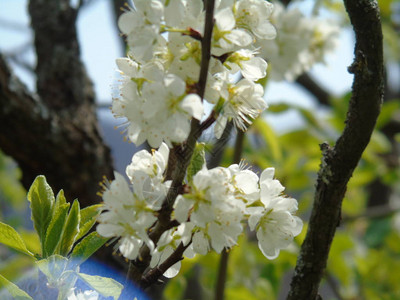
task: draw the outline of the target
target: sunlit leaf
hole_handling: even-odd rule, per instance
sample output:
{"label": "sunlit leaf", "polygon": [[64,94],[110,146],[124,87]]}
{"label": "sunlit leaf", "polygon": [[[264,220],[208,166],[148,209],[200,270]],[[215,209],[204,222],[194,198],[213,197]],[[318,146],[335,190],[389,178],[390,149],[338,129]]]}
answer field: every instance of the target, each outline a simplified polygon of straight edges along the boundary
{"label": "sunlit leaf", "polygon": [[55,254],[57,246],[60,242],[62,237],[63,230],[65,226],[66,219],[70,205],[69,203],[63,203],[65,204],[56,205],[53,213],[53,217],[49,225],[47,230],[46,235],[44,246],[44,252],[43,254],[45,258],[53,254]]}
{"label": "sunlit leaf", "polygon": [[59,245],[59,249],[58,253],[66,257],[71,250],[76,239],[79,233],[80,213],[79,204],[78,200],[74,200],[74,201],[68,215],[63,232]]}
{"label": "sunlit leaf", "polygon": [[105,238],[101,236],[96,232],[92,232],[81,240],[74,248],[71,254],[70,258],[74,264],[80,264],[84,262],[86,260],[93,254],[103,245],[109,240],[109,238]]}
{"label": "sunlit leaf", "polygon": [[8,225],[1,222],[0,223],[0,243],[4,244],[16,250],[28,255],[32,257],[34,256],[27,248],[25,244],[25,243],[21,237],[16,231],[15,229]]}
{"label": "sunlit leaf", "polygon": [[33,300],[26,292],[21,289],[16,285],[9,281],[4,277],[1,274],[0,277],[0,290],[3,290],[1,289],[6,288],[13,298],[13,299],[18,300]]}
{"label": "sunlit leaf", "polygon": [[41,175],[35,179],[28,192],[28,200],[31,204],[30,205],[32,213],[32,218],[34,225],[35,229],[39,236],[42,246],[44,245],[46,232],[48,226],[51,220],[53,207],[55,201],[53,192],[51,188],[46,181],[46,178]]}
{"label": "sunlit leaf", "polygon": [[106,297],[113,297],[115,300],[118,299],[122,291],[123,287],[120,283],[111,278],[104,278],[106,277],[87,275],[89,274],[78,273],[78,276],[84,281],[92,288],[99,293]]}
{"label": "sunlit leaf", "polygon": [[98,204],[96,205],[92,205],[80,210],[80,216],[79,233],[76,239],[78,240],[88,233],[95,223],[97,219],[97,218],[101,211],[100,209],[102,206],[102,204]]}

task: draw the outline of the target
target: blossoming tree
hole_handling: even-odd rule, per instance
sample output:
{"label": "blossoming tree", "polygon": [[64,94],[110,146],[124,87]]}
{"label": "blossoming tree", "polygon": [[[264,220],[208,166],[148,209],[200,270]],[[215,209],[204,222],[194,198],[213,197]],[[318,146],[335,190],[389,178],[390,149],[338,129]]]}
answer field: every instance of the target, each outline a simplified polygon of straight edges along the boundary
{"label": "blossoming tree", "polygon": [[[314,16],[308,18],[300,10],[287,7],[285,1],[272,3],[264,0],[135,0],[118,18],[118,26],[127,42],[127,55],[115,61],[120,73],[119,96],[112,101],[112,111],[115,117],[125,119],[123,134],[137,146],[147,143],[152,151],[142,150],[134,154],[125,175],[110,171],[108,151],[101,143],[96,126],[90,118],[62,124],[77,113],[82,116],[92,113],[93,99],[83,83],[86,77],[78,57],[62,73],[48,58],[48,54],[57,58],[60,50],[51,47],[45,37],[66,33],[74,37],[67,44],[60,42],[63,58],[78,52],[74,23],[78,9],[55,7],[72,25],[67,33],[59,28],[49,29],[40,18],[43,4],[32,0],[30,6],[38,53],[38,92],[41,99],[11,89],[20,83],[13,78],[2,59],[2,101],[24,97],[30,107],[40,107],[40,115],[30,120],[38,132],[53,128],[45,137],[50,144],[55,142],[54,132],[64,132],[67,139],[53,148],[61,150],[50,163],[45,175],[57,173],[56,162],[66,158],[76,159],[75,151],[62,151],[69,143],[82,146],[86,155],[79,169],[72,168],[68,171],[81,177],[84,185],[90,171],[106,176],[100,193],[102,205],[88,206],[92,201],[82,202],[87,208],[81,210],[77,201],[70,208],[61,191],[55,199],[43,176],[37,177],[28,194],[34,223],[41,246],[38,254],[28,250],[18,232],[1,222],[1,242],[32,257],[51,286],[58,289],[58,299],[98,299],[99,295],[119,297],[122,287],[111,279],[90,276],[79,271],[79,265],[108,241],[114,244],[113,252],[123,256],[127,263],[127,278],[143,289],[150,287],[163,278],[172,278],[179,274],[183,261],[214,252],[222,254],[215,299],[223,299],[226,268],[229,251],[241,245],[240,237],[246,234],[254,237],[262,254],[268,260],[276,259],[281,251],[293,245],[293,239],[302,232],[303,222],[298,214],[298,201],[285,193],[285,188],[276,177],[274,167],[241,160],[244,134],[253,124],[259,130],[269,130],[263,124],[261,115],[268,107],[268,100],[263,99],[266,80],[294,80],[318,62],[322,62],[326,53],[336,47],[339,25]],[[288,299],[317,299],[318,287],[325,268],[331,243],[341,216],[341,205],[348,182],[371,136],[381,106],[383,82],[382,39],[378,10],[375,1],[344,1],[356,34],[355,61],[349,69],[355,76],[345,128],[334,145],[320,144],[323,153],[308,230],[300,251]],[[219,166],[220,160],[216,153],[227,145],[232,127],[237,133],[233,158],[226,167]],[[206,145],[203,141],[204,134],[212,134],[217,140],[210,157],[206,158]],[[27,293],[0,277],[12,295],[31,299]],[[92,290],[80,293],[74,286],[78,278],[86,282]],[[59,82],[55,79],[66,71],[75,81]],[[10,109],[3,113],[9,124],[17,112]],[[19,143],[7,143],[5,152],[12,152]],[[35,152],[43,156],[43,146],[35,146]],[[67,106],[74,108],[68,113],[57,115]],[[68,105],[62,100],[72,94],[72,101]],[[88,234],[95,221],[99,222],[95,231]],[[94,166],[87,167],[93,157],[97,160]],[[53,80],[58,84],[54,87],[46,87]],[[366,12],[361,16],[356,12],[361,8]],[[93,188],[78,196],[84,198]],[[76,126],[84,128],[76,135]],[[17,157],[22,165],[25,157]],[[25,182],[33,179],[26,175]]]}

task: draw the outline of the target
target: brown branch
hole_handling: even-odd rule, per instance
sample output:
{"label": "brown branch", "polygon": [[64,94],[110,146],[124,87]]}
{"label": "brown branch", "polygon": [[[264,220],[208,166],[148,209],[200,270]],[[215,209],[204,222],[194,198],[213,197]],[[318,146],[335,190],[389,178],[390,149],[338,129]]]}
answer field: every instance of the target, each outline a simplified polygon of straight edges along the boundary
{"label": "brown branch", "polygon": [[353,92],[347,116],[345,129],[333,148],[325,144],[321,145],[323,153],[321,166],[318,176],[313,208],[306,237],[301,248],[289,294],[287,299],[296,300],[313,300],[317,298],[319,284],[327,263],[330,246],[341,217],[341,206],[348,182],[363,152],[369,141],[380,111],[383,95],[383,65],[382,32],[378,6],[376,1],[364,0],[345,0],[345,5],[356,35],[355,60],[348,70],[355,74],[352,90]]}
{"label": "brown branch", "polygon": [[161,264],[157,267],[152,269],[143,276],[139,283],[139,286],[144,289],[150,286],[156,282],[167,270],[175,264],[183,259],[183,255],[184,251],[188,248],[191,243],[191,242],[185,246],[181,243],[173,253]]}
{"label": "brown branch", "polygon": [[303,73],[303,74],[299,76],[296,80],[296,82],[304,88],[315,97],[316,100],[322,105],[329,106],[330,104],[330,94],[314,81],[307,73]]}

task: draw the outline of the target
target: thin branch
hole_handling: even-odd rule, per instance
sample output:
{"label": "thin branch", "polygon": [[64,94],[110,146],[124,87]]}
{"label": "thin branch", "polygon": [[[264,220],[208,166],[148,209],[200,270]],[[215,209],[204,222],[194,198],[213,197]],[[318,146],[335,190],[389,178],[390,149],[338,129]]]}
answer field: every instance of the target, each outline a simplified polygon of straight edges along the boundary
{"label": "thin branch", "polygon": [[350,72],[355,74],[352,90],[352,97],[350,102],[344,131],[333,148],[326,144],[321,145],[323,155],[320,169],[318,176],[313,207],[306,237],[302,245],[288,297],[291,300],[313,300],[317,298],[320,281],[326,267],[329,251],[336,229],[341,219],[341,206],[348,182],[364,150],[369,142],[372,133],[382,104],[384,84],[383,75],[383,63],[382,32],[378,5],[376,1],[364,0],[345,0],[345,5],[356,35],[355,61],[349,68]]}
{"label": "thin branch", "polygon": [[173,253],[161,264],[157,267],[152,269],[143,276],[139,283],[139,286],[144,289],[150,286],[156,282],[167,270],[175,264],[183,259],[183,255],[184,251],[188,248],[191,243],[190,241],[185,247],[182,243],[181,243]]}
{"label": "thin branch", "polygon": [[217,140],[213,147],[208,161],[207,164],[208,169],[211,169],[216,167],[219,166],[220,162],[221,162],[224,151],[231,137],[231,133],[233,128],[233,123],[234,122],[231,121],[227,122],[227,123],[223,133],[220,139]]}
{"label": "thin branch", "polygon": [[328,106],[330,105],[330,99],[331,97],[329,93],[325,90],[310,77],[307,73],[303,73],[303,74],[299,76],[296,80],[296,82],[304,88],[314,96],[315,98],[321,105]]}

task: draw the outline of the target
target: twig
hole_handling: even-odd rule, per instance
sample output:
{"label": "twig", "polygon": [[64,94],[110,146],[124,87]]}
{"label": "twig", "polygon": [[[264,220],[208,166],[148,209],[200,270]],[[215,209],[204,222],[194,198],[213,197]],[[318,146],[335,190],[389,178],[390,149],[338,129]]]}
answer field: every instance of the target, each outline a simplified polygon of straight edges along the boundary
{"label": "twig", "polygon": [[326,267],[329,251],[336,229],[340,222],[341,216],[341,206],[348,182],[365,148],[369,142],[372,133],[382,104],[384,83],[383,76],[383,63],[382,32],[377,1],[363,0],[344,0],[346,8],[356,35],[355,56],[355,61],[349,68],[350,72],[355,74],[352,90],[353,91],[346,120],[346,127],[333,148],[325,144],[320,145],[323,153],[320,171],[319,170],[313,207],[306,237],[302,245],[288,297],[291,300],[312,300],[316,299],[321,278]]}
{"label": "twig", "polygon": [[299,76],[296,80],[296,82],[304,88],[314,96],[319,103],[323,105],[328,106],[330,105],[330,94],[314,81],[307,73],[303,73],[303,74]]}
{"label": "twig", "polygon": [[173,253],[161,264],[157,267],[152,269],[144,275],[139,283],[139,286],[144,289],[148,287],[158,280],[168,269],[181,260],[182,260],[184,251],[188,248],[191,243],[190,241],[185,247],[182,243],[181,243]]}

